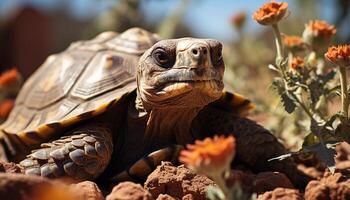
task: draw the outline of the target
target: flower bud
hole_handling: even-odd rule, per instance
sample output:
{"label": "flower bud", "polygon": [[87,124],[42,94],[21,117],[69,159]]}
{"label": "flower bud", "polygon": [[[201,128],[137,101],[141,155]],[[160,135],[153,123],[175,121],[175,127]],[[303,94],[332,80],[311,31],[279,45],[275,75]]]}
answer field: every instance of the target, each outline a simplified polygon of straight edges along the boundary
{"label": "flower bud", "polygon": [[332,25],[331,25],[324,21],[318,20],[314,20],[305,25],[305,28],[303,34],[303,39],[306,44],[308,44],[313,51],[318,51],[323,49],[329,46],[330,43],[332,38],[335,34],[336,32],[336,28]]}
{"label": "flower bud", "polygon": [[304,43],[302,38],[298,36],[292,36],[284,35],[283,37],[283,41],[284,45],[287,49],[293,53],[296,53],[301,51],[304,50]]}
{"label": "flower bud", "polygon": [[289,67],[294,70],[296,70],[304,68],[305,64],[304,59],[303,59],[300,57],[294,57],[289,64]]}
{"label": "flower bud", "polygon": [[231,16],[230,20],[232,25],[238,29],[242,29],[242,28],[246,21],[246,12],[240,12],[236,14]]}

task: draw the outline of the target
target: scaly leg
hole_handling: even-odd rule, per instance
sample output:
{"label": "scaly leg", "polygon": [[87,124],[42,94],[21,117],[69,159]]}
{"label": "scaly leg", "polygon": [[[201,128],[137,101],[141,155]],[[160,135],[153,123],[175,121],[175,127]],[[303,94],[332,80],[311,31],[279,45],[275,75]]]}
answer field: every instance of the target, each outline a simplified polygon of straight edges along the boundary
{"label": "scaly leg", "polygon": [[96,178],[104,171],[110,160],[113,149],[113,145],[111,131],[102,124],[89,124],[76,129],[57,140],[47,143],[42,144],[40,149],[34,150],[31,154],[27,155],[27,158],[18,164],[23,167],[25,174],[36,175],[47,177],[58,177],[67,176],[83,180],[91,180]]}
{"label": "scaly leg", "polygon": [[226,111],[208,106],[198,115],[196,123],[200,124],[199,129],[200,133],[204,134],[203,137],[212,136],[216,134],[233,135],[236,139],[236,143],[237,147],[235,160],[243,163],[255,171],[278,171],[286,174],[293,183],[299,188],[304,188],[310,179],[308,176],[297,170],[295,163],[290,158],[282,161],[267,161],[270,159],[281,155],[287,153],[287,151],[283,145],[278,142],[277,138],[264,128],[253,121],[246,118],[236,116]]}
{"label": "scaly leg", "polygon": [[139,160],[127,169],[109,179],[109,182],[114,183],[125,181],[132,181],[139,182],[143,183],[151,172],[154,171],[157,166],[161,164],[162,161],[169,161],[173,163],[176,163],[178,159],[179,152],[183,149],[183,146],[179,145],[173,145],[153,152],[148,155],[145,156]]}

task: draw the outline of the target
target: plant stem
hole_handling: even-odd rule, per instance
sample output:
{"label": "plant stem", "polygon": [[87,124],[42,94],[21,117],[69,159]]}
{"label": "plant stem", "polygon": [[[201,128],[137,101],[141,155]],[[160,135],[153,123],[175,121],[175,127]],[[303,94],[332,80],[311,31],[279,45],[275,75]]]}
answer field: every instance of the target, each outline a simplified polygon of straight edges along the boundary
{"label": "plant stem", "polygon": [[346,68],[341,66],[338,66],[340,78],[341,91],[341,95],[342,109],[341,107],[342,122],[345,122],[348,118],[348,112],[349,102],[347,88],[347,79]]}
{"label": "plant stem", "polygon": [[281,64],[284,59],[284,49],[282,41],[281,34],[278,27],[278,24],[276,24],[272,25],[272,26],[275,37],[275,39],[277,54],[276,60],[276,64],[282,71],[284,75],[285,68],[284,70],[284,66]]}
{"label": "plant stem", "polygon": [[[286,80],[285,66],[284,66],[283,62],[285,58],[284,49],[283,45],[282,40],[281,34],[278,27],[278,24],[277,24],[272,25],[272,26],[275,37],[276,49],[277,50],[276,65],[278,66],[282,73],[282,77],[285,83],[286,84],[287,84],[285,80]],[[292,92],[290,93],[293,98],[300,106],[311,119],[314,120],[313,115],[304,103]]]}
{"label": "plant stem", "polygon": [[313,117],[313,115],[303,102],[293,93],[291,93],[293,92],[289,93],[300,106],[311,119],[315,119]]}
{"label": "plant stem", "polygon": [[225,195],[226,199],[229,198],[229,190],[226,185],[225,180],[225,178],[221,176],[214,176],[210,178],[219,186],[219,187]]}

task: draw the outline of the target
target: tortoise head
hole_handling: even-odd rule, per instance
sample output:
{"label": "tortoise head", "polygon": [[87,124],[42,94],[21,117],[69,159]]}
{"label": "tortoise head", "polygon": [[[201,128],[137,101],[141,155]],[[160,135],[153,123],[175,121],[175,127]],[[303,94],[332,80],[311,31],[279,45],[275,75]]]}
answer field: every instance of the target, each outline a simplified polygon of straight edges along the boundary
{"label": "tortoise head", "polygon": [[182,39],[163,40],[155,44],[142,55],[139,62],[137,78],[138,90],[138,94],[141,99],[143,105],[146,110],[154,108],[169,107],[202,107],[217,99],[222,95],[223,83],[224,63],[222,57],[222,44],[218,41],[211,39],[182,38]]}

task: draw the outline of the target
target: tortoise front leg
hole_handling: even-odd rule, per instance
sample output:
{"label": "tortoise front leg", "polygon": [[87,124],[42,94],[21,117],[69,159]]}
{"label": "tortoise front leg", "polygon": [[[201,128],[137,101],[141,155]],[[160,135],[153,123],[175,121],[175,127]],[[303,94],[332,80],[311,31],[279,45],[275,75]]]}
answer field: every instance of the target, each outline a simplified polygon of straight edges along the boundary
{"label": "tortoise front leg", "polygon": [[270,159],[281,155],[287,153],[287,151],[283,145],[278,142],[277,138],[264,128],[253,121],[246,118],[239,117],[223,110],[209,106],[200,112],[195,123],[200,124],[198,126],[203,137],[211,137],[216,134],[233,135],[236,139],[236,144],[237,148],[235,161],[238,161],[246,165],[255,171],[277,171],[286,174],[295,185],[300,188],[304,188],[310,179],[310,178],[296,168],[296,164],[291,159],[287,159],[282,161],[267,161]]}
{"label": "tortoise front leg", "polygon": [[173,145],[158,150],[150,153],[151,154],[146,155],[133,164],[128,168],[107,180],[111,183],[116,183],[124,181],[131,181],[143,183],[146,179],[149,174],[155,170],[157,166],[161,164],[162,161],[168,161],[174,164],[178,163],[178,157],[181,150],[183,150],[183,146],[179,145]]}
{"label": "tortoise front leg", "polygon": [[25,174],[36,175],[47,177],[58,177],[67,176],[83,180],[91,180],[96,178],[104,171],[110,160],[113,149],[111,130],[102,124],[89,124],[76,129],[66,134],[57,140],[47,143],[42,144],[40,149],[34,150],[31,154],[27,155],[27,159],[21,161],[19,165],[23,167]]}

